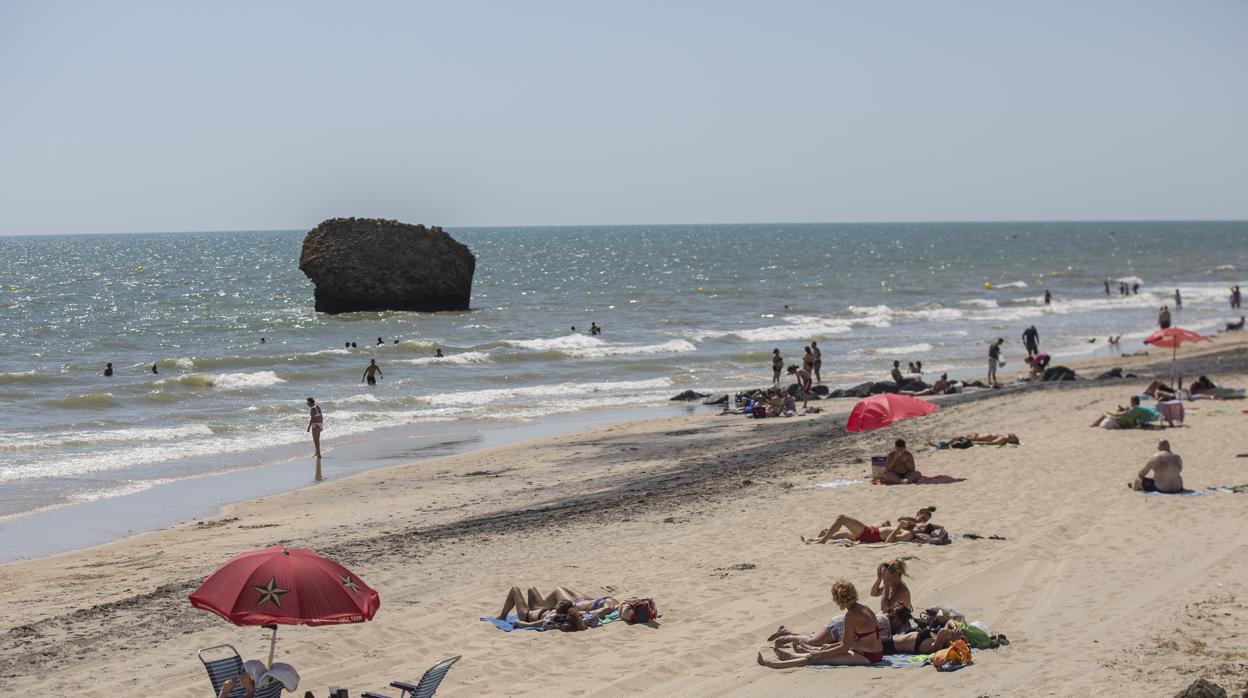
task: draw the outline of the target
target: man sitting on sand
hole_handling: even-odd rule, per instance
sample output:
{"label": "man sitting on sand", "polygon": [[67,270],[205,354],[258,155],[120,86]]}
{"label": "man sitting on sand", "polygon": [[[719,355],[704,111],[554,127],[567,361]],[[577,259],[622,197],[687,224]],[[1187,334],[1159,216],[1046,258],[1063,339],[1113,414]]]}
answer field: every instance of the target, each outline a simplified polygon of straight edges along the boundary
{"label": "man sitting on sand", "polygon": [[900,364],[899,360],[894,360],[890,374],[893,381],[899,386],[905,382],[905,378],[900,369]]}
{"label": "man sitting on sand", "polygon": [[886,456],[884,481],[889,484],[908,484],[917,482],[923,475],[916,469],[914,457],[907,449],[904,439],[898,439],[895,443],[895,449]]}
{"label": "man sitting on sand", "polygon": [[[1138,491],[1169,493],[1177,493],[1183,491],[1183,483],[1181,475],[1182,465],[1182,458],[1172,452],[1168,440],[1163,439],[1158,442],[1158,452],[1149,459],[1139,473],[1136,479],[1127,485]],[[1151,473],[1152,477],[1147,476]]]}

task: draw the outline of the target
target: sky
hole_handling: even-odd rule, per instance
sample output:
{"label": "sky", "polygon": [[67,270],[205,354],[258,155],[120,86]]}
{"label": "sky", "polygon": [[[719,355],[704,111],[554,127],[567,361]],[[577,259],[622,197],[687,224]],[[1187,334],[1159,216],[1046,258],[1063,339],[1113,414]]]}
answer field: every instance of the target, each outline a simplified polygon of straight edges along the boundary
{"label": "sky", "polygon": [[875,2],[734,2],[730,1],[528,2],[93,2],[0,0],[0,234],[299,229],[336,216],[382,217],[443,226],[882,221],[1248,219],[1248,1]]}

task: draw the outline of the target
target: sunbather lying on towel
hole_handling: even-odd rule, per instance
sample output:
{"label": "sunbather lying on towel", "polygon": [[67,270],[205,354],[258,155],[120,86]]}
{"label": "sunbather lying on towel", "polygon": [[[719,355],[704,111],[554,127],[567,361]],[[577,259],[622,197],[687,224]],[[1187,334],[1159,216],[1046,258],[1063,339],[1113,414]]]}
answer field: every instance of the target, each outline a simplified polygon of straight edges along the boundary
{"label": "sunbather lying on towel", "polygon": [[571,601],[559,601],[554,608],[534,607],[529,605],[529,601],[519,587],[512,587],[504,604],[503,609],[497,617],[500,620],[506,620],[514,608],[518,620],[514,625],[519,628],[542,627],[548,629],[555,629],[570,632],[584,630],[597,623],[598,617],[595,612],[583,612],[575,610]]}
{"label": "sunbather lying on towel", "polygon": [[[986,445],[997,446],[1010,444],[1014,445],[1018,445],[1020,441],[1016,434],[1012,433],[1000,434],[1002,433],[983,433],[971,432],[960,438],[965,438],[977,445]],[[953,438],[948,441],[952,442]]]}
{"label": "sunbather lying on towel", "polygon": [[560,601],[569,601],[573,604],[573,608],[579,611],[615,610],[621,604],[618,600],[608,595],[598,597],[563,586],[556,586],[549,594],[543,595],[535,588],[531,587],[528,591],[529,606],[534,607],[539,607],[553,608]]}
{"label": "sunbather lying on towel", "polygon": [[1159,380],[1153,380],[1150,384],[1143,392],[1151,397],[1160,400],[1171,400],[1175,398],[1176,392],[1174,388],[1163,383]]}
{"label": "sunbather lying on towel", "polygon": [[838,643],[821,645],[819,649],[799,657],[770,660],[765,659],[761,652],[757,656],[757,662],[761,665],[773,668],[788,668],[805,666],[811,664],[834,665],[869,665],[880,661],[884,655],[882,638],[883,631],[878,627],[874,612],[858,601],[858,593],[852,583],[842,578],[835,581],[831,590],[833,600],[845,611],[843,636]]}
{"label": "sunbather lying on towel", "polygon": [[928,522],[919,524],[912,519],[900,520],[895,527],[888,520],[877,526],[869,526],[854,518],[840,514],[829,528],[821,530],[817,538],[800,537],[802,541],[808,544],[818,543],[823,544],[832,541],[850,541],[854,543],[899,542],[907,542],[916,540],[917,534],[934,535],[944,530],[941,526]]}

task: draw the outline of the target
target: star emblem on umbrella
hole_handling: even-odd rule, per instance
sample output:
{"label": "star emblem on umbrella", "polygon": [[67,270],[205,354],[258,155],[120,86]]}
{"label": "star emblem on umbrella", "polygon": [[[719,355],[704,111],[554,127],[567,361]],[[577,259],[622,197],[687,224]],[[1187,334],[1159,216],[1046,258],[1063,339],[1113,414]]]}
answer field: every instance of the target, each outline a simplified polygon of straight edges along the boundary
{"label": "star emblem on umbrella", "polygon": [[257,607],[271,601],[279,608],[281,608],[280,596],[289,592],[289,590],[277,587],[274,577],[271,577],[266,586],[253,586],[252,588],[260,594],[256,604]]}
{"label": "star emblem on umbrella", "polygon": [[350,575],[340,575],[343,586],[351,590],[356,593],[360,593],[360,589],[356,583],[351,577]]}

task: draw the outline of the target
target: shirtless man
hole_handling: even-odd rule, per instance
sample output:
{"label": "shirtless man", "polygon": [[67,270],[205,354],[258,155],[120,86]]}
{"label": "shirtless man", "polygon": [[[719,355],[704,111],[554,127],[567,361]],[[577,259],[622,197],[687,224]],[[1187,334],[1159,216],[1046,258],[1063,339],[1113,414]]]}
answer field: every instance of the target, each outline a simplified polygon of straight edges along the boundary
{"label": "shirtless man", "polygon": [[893,381],[899,386],[906,381],[900,369],[900,361],[894,360],[892,369],[890,373]]}
{"label": "shirtless man", "polygon": [[321,455],[320,446],[320,435],[323,428],[323,416],[320,406],[316,405],[315,401],[312,397],[308,397],[306,401],[310,411],[310,419],[307,431],[311,433],[314,443],[315,455],[318,459]]}
{"label": "shirtless man", "polygon": [[812,341],[811,346],[814,358],[813,370],[815,382],[822,385],[821,376],[821,368],[822,362],[821,355],[821,351],[818,346],[816,341]]}
{"label": "shirtless man", "polygon": [[377,378],[384,378],[379,367],[376,363],[376,359],[370,359],[370,365],[366,369],[363,375],[361,382],[365,382],[366,379],[369,386],[376,385]]}
{"label": "shirtless man", "polygon": [[906,449],[906,442],[902,439],[897,439],[895,443],[895,449],[887,455],[885,466],[884,481],[890,484],[908,484],[916,482],[922,477],[921,473],[916,469],[913,455]]}
{"label": "shirtless man", "polygon": [[114,374],[113,366],[112,363],[107,363],[103,375],[106,377],[112,377]]}
{"label": "shirtless man", "polygon": [[781,374],[784,369],[784,361],[780,353],[778,348],[774,348],[772,356],[773,384],[778,384],[781,378]]}
{"label": "shirtless man", "polygon": [[[1171,493],[1177,493],[1183,491],[1183,484],[1181,475],[1182,465],[1182,458],[1171,451],[1168,440],[1163,439],[1158,442],[1158,452],[1149,459],[1139,473],[1136,480],[1128,485],[1137,491]],[[1151,471],[1153,477],[1147,477]]]}

